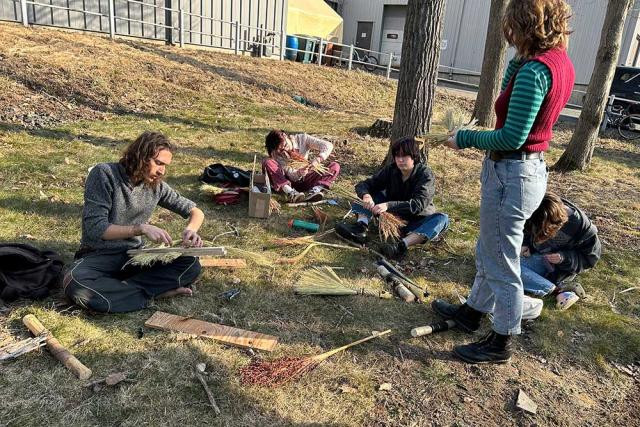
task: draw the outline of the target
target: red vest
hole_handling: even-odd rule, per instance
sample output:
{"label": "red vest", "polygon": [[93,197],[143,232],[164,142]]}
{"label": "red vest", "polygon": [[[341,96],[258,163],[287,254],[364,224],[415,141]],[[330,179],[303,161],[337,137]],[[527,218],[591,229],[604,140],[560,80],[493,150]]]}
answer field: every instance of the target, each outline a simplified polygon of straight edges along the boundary
{"label": "red vest", "polygon": [[[551,75],[551,86],[542,104],[527,138],[520,150],[531,152],[546,151],[553,134],[552,128],[571,95],[575,78],[574,67],[564,48],[554,48],[530,59],[530,61],[538,61],[544,64],[549,68]],[[500,94],[495,103],[495,111],[497,116],[495,130],[503,127],[506,119],[510,97],[514,86],[516,71],[512,77],[506,89]]]}

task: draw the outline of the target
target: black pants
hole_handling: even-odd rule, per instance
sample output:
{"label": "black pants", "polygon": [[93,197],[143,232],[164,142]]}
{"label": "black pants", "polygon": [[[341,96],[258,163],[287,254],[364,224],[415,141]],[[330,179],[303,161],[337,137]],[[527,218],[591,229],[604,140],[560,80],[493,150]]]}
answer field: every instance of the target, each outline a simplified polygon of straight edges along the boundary
{"label": "black pants", "polygon": [[165,264],[158,263],[145,267],[134,266],[130,265],[123,269],[123,265],[130,259],[125,252],[112,254],[89,254],[75,261],[69,268],[65,276],[63,284],[64,293],[75,303],[85,308],[99,312],[112,313],[136,311],[147,307],[153,297],[177,288],[190,286],[200,274],[201,268],[198,258],[190,256],[181,256],[171,263]]}

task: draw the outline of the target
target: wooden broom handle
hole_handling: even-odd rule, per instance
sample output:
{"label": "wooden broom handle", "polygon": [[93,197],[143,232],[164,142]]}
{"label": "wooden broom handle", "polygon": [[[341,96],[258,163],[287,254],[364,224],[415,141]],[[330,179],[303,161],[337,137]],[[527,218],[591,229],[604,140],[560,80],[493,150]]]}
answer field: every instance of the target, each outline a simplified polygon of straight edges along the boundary
{"label": "wooden broom handle", "polygon": [[47,336],[46,341],[46,345],[53,356],[61,362],[80,379],[83,380],[89,379],[92,375],[92,371],[84,365],[67,350],[42,324],[34,315],[30,314],[23,317],[23,324],[31,331],[34,336],[38,336],[43,334]]}
{"label": "wooden broom handle", "polygon": [[381,336],[391,333],[392,329],[389,329],[384,331],[376,333],[351,343],[335,349],[326,352],[316,356],[312,357],[313,360],[318,361],[322,361],[336,353],[343,351],[349,348],[362,343]]}

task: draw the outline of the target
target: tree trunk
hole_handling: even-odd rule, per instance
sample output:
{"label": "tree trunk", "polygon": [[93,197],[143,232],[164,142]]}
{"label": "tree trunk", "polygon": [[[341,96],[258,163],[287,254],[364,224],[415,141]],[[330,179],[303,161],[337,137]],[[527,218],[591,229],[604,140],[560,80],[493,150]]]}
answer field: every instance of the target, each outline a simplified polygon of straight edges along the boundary
{"label": "tree trunk", "polygon": [[585,170],[590,164],[597,139],[599,129],[607,103],[607,98],[615,70],[620,51],[622,34],[627,13],[634,0],[617,0],[608,2],[606,14],[601,33],[600,42],[591,78],[587,90],[582,110],[575,130],[567,148],[553,169],[564,172],[572,170]]}
{"label": "tree trunk", "polygon": [[507,42],[503,34],[502,25],[502,19],[505,13],[509,0],[491,0],[491,5],[489,13],[489,21],[485,43],[483,63],[480,77],[479,86],[474,108],[473,115],[478,121],[478,125],[486,127],[493,127],[495,124],[494,102],[499,93],[504,65],[504,60],[507,46]]}
{"label": "tree trunk", "polygon": [[[398,84],[391,137],[392,142],[406,136],[420,136],[429,132],[436,86],[440,53],[441,35],[442,24],[444,20],[445,0],[408,0]],[[386,162],[392,161],[392,157],[389,152]]]}

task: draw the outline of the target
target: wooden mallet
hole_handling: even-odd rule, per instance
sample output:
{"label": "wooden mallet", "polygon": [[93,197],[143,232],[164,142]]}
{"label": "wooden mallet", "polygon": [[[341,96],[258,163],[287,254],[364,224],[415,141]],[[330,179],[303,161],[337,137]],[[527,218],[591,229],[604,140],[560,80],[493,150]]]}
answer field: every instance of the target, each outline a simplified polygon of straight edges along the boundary
{"label": "wooden mallet", "polygon": [[30,314],[23,317],[23,323],[31,332],[34,336],[38,336],[42,335],[46,336],[46,345],[53,356],[61,362],[80,379],[83,380],[89,379],[92,375],[92,371],[84,365],[65,348],[42,324],[34,315]]}

